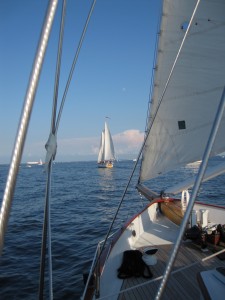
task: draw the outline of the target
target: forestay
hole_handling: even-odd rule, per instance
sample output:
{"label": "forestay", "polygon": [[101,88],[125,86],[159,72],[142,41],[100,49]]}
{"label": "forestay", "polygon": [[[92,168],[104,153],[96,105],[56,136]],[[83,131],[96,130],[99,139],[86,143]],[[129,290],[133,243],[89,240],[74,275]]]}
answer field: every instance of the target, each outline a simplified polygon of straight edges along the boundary
{"label": "forestay", "polygon": [[[200,159],[203,154],[221,96],[224,85],[225,73],[225,24],[224,20],[225,0],[205,0],[200,3],[178,59],[171,79],[155,118],[144,148],[140,180],[145,181],[175,168]],[[149,127],[153,118],[175,59],[194,9],[196,0],[176,0],[172,1],[164,0],[163,9],[154,79],[154,83],[150,116],[148,121]],[[217,154],[225,151],[225,119],[224,114],[211,155]]]}

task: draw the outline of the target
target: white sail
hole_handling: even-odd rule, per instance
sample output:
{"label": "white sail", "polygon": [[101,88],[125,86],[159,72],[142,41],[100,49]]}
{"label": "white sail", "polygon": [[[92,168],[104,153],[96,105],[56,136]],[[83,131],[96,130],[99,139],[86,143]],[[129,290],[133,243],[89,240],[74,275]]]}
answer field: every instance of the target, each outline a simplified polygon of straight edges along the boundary
{"label": "white sail", "polygon": [[105,157],[105,161],[111,161],[115,160],[114,146],[113,143],[110,131],[106,122],[105,123],[105,154],[104,152]]}
{"label": "white sail", "polygon": [[98,159],[98,163],[109,162],[109,161],[111,162],[115,160],[115,154],[113,142],[111,134],[108,126],[106,122],[105,123],[104,130],[102,131],[100,144],[99,151]]}
{"label": "white sail", "polygon": [[104,139],[105,141],[104,136],[104,131],[102,131],[100,142],[99,152],[98,159],[98,163],[103,162],[104,160]]}
{"label": "white sail", "polygon": [[[143,152],[143,156],[140,180],[144,181],[183,165],[201,159],[222,93],[225,82],[225,27],[224,23],[225,1],[221,0],[207,1],[201,1],[176,64],[169,84],[155,118]],[[152,98],[151,113],[149,119],[149,125],[153,118],[170,72],[185,33],[188,22],[191,18],[196,2],[195,0],[176,0],[172,1],[164,0],[158,48],[157,63],[155,69],[154,85]],[[214,146],[212,156],[225,150],[225,119],[224,115]]]}

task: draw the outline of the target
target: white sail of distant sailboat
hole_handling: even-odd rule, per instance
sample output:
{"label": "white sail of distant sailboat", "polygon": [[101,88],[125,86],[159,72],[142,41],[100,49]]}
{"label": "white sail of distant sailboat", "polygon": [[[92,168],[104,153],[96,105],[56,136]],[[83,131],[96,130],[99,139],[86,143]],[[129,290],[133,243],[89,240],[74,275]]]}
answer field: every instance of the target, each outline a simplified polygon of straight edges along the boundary
{"label": "white sail of distant sailboat", "polygon": [[115,154],[113,142],[112,137],[107,123],[105,120],[105,124],[104,129],[101,134],[101,137],[99,150],[98,161],[98,167],[107,168],[112,168],[113,166],[113,162],[115,159]]}

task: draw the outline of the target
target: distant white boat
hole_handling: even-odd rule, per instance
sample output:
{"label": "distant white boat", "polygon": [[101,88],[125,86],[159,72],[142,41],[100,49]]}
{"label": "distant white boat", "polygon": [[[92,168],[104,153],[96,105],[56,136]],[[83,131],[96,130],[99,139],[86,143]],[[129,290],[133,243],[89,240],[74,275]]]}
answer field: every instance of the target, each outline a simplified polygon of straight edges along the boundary
{"label": "distant white boat", "polygon": [[187,163],[187,167],[191,166],[189,167],[198,166],[201,164],[202,160],[197,160],[199,161],[192,162],[188,164]]}
{"label": "distant white boat", "polygon": [[43,163],[41,159],[38,161],[33,161],[27,162],[28,167],[29,166],[34,165],[43,165]]}

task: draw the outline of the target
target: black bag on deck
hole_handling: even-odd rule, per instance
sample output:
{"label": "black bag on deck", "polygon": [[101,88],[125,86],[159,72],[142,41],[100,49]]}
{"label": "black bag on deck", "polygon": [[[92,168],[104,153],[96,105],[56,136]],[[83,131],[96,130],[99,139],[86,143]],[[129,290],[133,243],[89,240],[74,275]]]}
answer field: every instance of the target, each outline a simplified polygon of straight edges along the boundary
{"label": "black bag on deck", "polygon": [[149,267],[142,259],[142,253],[138,250],[128,250],[123,252],[123,260],[121,265],[119,269],[118,270],[118,278],[123,279],[128,278],[133,276],[135,277],[139,277],[150,278],[153,276]]}
{"label": "black bag on deck", "polygon": [[198,226],[194,225],[194,226],[186,230],[185,235],[184,234],[185,238],[193,240],[196,240],[201,238],[201,230]]}
{"label": "black bag on deck", "polygon": [[220,234],[220,238],[222,242],[225,242],[225,225],[218,224],[220,225],[217,226],[217,230]]}

